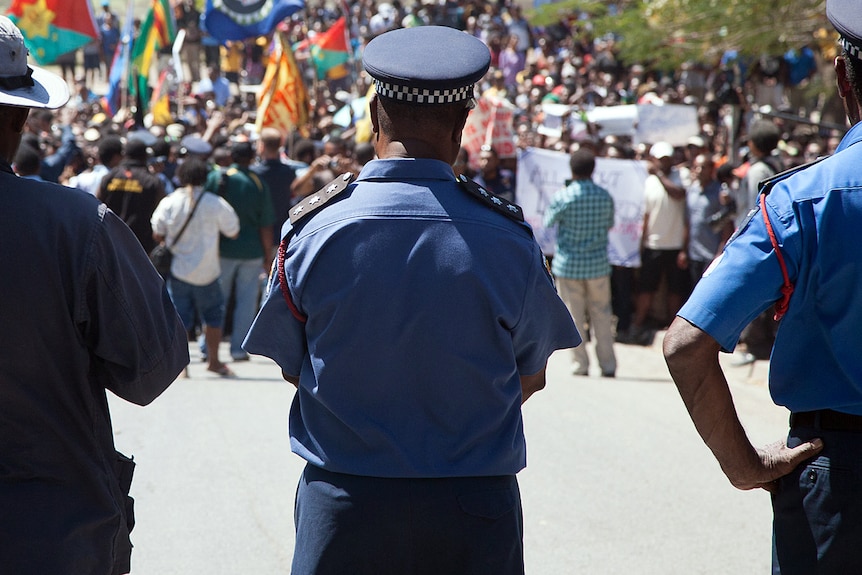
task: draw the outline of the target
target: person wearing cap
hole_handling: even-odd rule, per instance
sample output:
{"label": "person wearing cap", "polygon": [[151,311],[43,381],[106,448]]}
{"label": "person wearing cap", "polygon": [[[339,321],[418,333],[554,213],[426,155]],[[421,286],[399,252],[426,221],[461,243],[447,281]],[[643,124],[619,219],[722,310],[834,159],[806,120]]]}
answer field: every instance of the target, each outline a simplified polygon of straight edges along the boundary
{"label": "person wearing cap", "polygon": [[165,195],[164,185],[158,177],[149,171],[147,164],[149,154],[146,136],[156,139],[145,130],[139,137],[128,137],[124,147],[124,157],[120,164],[109,171],[101,181],[97,197],[122,218],[136,235],[147,254],[155,247],[156,243],[153,238],[150,219],[156,207]]}
{"label": "person wearing cap", "polygon": [[438,574],[442,573],[519,574],[524,573],[521,507],[516,475],[526,464],[521,404],[545,385],[545,365],[552,351],[581,343],[575,324],[556,292],[542,254],[519,207],[493,195],[468,179],[456,180],[452,169],[474,96],[474,85],[489,69],[490,51],[480,40],[451,28],[429,26],[394,30],[376,37],[365,47],[363,63],[376,88],[369,106],[377,158],[366,163],[357,178],[348,172],[293,207],[264,302],[244,345],[247,351],[274,359],[298,390],[290,413],[291,448],[307,462],[296,495],[293,574]]}
{"label": "person wearing cap", "polygon": [[[826,0],[826,15],[839,34],[842,51],[834,61],[838,91],[851,126],[833,155],[802,168],[773,177],[719,259],[701,279],[664,338],[664,353],[672,376],[698,432],[710,448],[731,484],[740,489],[764,489],[771,494],[773,513],[773,573],[784,575],[862,573],[862,508],[859,504],[858,485],[862,470],[862,368],[859,358],[859,327],[862,323],[862,252],[855,249],[862,220],[862,197],[859,193],[859,168],[862,155],[862,4],[859,0]],[[769,388],[773,401],[790,411],[787,439],[756,448],[747,437],[719,361],[719,353],[733,351],[743,326],[772,305],[779,325],[769,364]]]}
{"label": "person wearing cap", "polygon": [[205,189],[225,198],[239,216],[240,228],[237,238],[222,237],[219,248],[221,273],[220,279],[225,301],[229,301],[233,293],[234,302],[233,313],[230,319],[230,353],[233,361],[245,361],[250,358],[241,346],[259,306],[261,276],[270,270],[274,251],[273,228],[275,217],[269,186],[249,168],[255,157],[255,152],[250,142],[240,141],[232,144],[230,150],[232,163],[229,168],[212,170],[208,177]]}
{"label": "person wearing cap", "polygon": [[0,18],[0,231],[0,265],[4,271],[0,284],[0,314],[7,329],[0,330],[0,379],[3,388],[0,415],[0,568],[3,573],[46,573],[117,574],[130,572],[130,532],[134,522],[132,501],[128,496],[134,463],[115,450],[106,390],[128,401],[145,406],[164,391],[188,363],[187,337],[163,283],[133,234],[119,218],[89,194],[52,183],[16,177],[11,168],[30,109],[57,109],[69,100],[68,86],[60,77],[27,63],[28,52],[21,32],[5,15]]}
{"label": "person wearing cap", "polygon": [[650,159],[648,165],[649,174],[644,184],[644,215],[641,242],[641,265],[635,301],[635,310],[629,332],[622,335],[622,341],[634,343],[649,344],[652,340],[652,335],[645,325],[655,296],[663,278],[668,282],[667,306],[670,317],[675,315],[689,291],[685,229],[686,219],[686,192],[679,173],[674,164],[674,148],[670,143],[661,141],[652,145],[649,151]]}

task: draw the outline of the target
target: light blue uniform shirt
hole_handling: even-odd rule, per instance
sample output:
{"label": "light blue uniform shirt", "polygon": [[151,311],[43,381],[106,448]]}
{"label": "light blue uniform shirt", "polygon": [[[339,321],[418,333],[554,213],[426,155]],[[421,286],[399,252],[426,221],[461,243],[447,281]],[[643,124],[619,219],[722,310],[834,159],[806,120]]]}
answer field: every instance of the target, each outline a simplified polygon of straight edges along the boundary
{"label": "light blue uniform shirt", "polygon": [[291,449],[312,464],[337,472],[380,477],[447,477],[515,474],[527,464],[521,413],[520,376],[539,373],[554,350],[575,346],[581,341],[569,314],[556,293],[530,228],[485,206],[457,185],[451,167],[440,161],[423,159],[371,160],[353,184],[323,208],[299,223],[287,249],[286,272],[293,302],[308,319],[304,325],[292,315],[275,279],[245,342],[245,350],[273,358],[286,373],[301,376],[290,416]]}
{"label": "light blue uniform shirt", "polygon": [[[862,152],[862,124],[857,124],[846,134],[834,155],[777,183],[766,199],[767,211],[795,288],[788,310],[779,328],[770,363],[770,390],[774,401],[795,412],[828,409],[862,415],[862,363],[859,352],[862,335],[862,254],[859,235],[862,224]],[[700,282],[679,315],[709,334],[726,350],[733,350],[743,328],[760,313],[779,299],[783,277],[761,213],[757,210],[738,236],[729,243],[724,254]]]}

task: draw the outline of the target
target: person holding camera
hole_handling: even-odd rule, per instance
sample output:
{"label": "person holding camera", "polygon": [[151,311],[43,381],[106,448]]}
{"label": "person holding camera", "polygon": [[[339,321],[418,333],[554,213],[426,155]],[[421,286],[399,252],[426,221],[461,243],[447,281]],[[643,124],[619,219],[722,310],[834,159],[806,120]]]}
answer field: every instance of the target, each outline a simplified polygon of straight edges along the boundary
{"label": "person holding camera", "polygon": [[321,188],[340,174],[350,171],[357,172],[361,169],[350,156],[346,141],[337,136],[330,136],[323,145],[322,154],[313,160],[306,171],[297,171],[297,176],[291,185],[291,197],[296,198],[302,198]]}

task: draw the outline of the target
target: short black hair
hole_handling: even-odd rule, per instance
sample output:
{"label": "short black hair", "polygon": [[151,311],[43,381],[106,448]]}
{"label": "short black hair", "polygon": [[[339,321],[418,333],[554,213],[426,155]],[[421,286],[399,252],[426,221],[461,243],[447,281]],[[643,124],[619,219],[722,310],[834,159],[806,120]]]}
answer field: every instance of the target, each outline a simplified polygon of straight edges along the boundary
{"label": "short black hair", "polygon": [[124,153],[125,157],[141,161],[146,161],[148,154],[147,144],[143,140],[136,138],[127,140]]}
{"label": "short black hair", "polygon": [[845,63],[845,66],[847,78],[857,102],[862,103],[862,79],[862,61],[852,55],[845,49],[841,55]]}
{"label": "short black hair", "polygon": [[177,177],[181,186],[201,186],[206,182],[209,171],[209,168],[205,160],[195,156],[189,156],[177,167]]}
{"label": "short black hair", "polygon": [[572,153],[570,157],[570,165],[573,177],[580,178],[590,178],[595,168],[595,153],[586,148],[580,148]]}
{"label": "short black hair", "polygon": [[15,156],[14,161],[16,172],[22,175],[34,175],[39,173],[41,168],[41,160],[40,153],[35,149],[28,145],[21,145],[18,150]]}
{"label": "short black hair", "polygon": [[255,155],[254,149],[250,142],[246,141],[239,141],[241,142],[236,142],[231,146],[230,151],[232,161],[239,163],[249,162],[254,159]]}
{"label": "short black hair", "polygon": [[123,155],[123,146],[121,138],[115,135],[107,135],[98,143],[98,154],[100,162],[106,166],[115,157]]}
{"label": "short black hair", "polygon": [[780,138],[780,133],[778,127],[772,122],[768,120],[756,120],[750,126],[748,132],[748,138],[757,148],[763,154],[768,155],[776,148]]}

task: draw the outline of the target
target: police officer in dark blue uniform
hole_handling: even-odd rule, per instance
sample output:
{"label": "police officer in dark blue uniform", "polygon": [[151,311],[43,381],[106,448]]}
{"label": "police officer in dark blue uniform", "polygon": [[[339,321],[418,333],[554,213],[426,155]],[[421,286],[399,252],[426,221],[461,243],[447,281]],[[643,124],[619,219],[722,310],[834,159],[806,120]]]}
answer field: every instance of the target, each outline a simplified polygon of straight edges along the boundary
{"label": "police officer in dark blue uniform", "polygon": [[309,462],[299,483],[295,516],[297,534],[292,574],[420,574],[465,573],[494,575],[523,574],[522,516],[516,474],[526,465],[521,403],[545,385],[545,363],[554,350],[576,346],[581,339],[547,272],[541,252],[519,207],[468,181],[457,181],[452,169],[477,82],[489,68],[490,54],[483,42],[452,28],[420,27],[391,31],[375,38],[365,49],[363,62],[377,89],[370,110],[378,159],[368,162],[356,179],[348,173],[291,208],[268,294],[244,345],[247,351],[272,357],[298,389],[290,414],[291,449]]}
{"label": "police officer in dark blue uniform", "polygon": [[[741,489],[762,488],[772,493],[774,517],[773,542],[773,573],[793,575],[862,573],[862,498],[858,497],[862,472],[862,361],[859,354],[862,320],[862,252],[857,248],[862,220],[862,144],[862,9],[861,0],[826,0],[827,16],[840,34],[843,53],[835,59],[838,89],[852,126],[833,155],[793,173],[775,176],[764,185],[757,207],[729,243],[722,257],[709,268],[665,336],[664,352],[673,377],[697,429],[714,454],[732,484]],[[734,348],[743,327],[774,302],[779,326],[770,361],[770,391],[774,401],[791,411],[788,439],[759,449],[751,445],[738,419],[717,354]]]}
{"label": "police officer in dark blue uniform", "polygon": [[11,168],[30,110],[62,108],[70,98],[66,81],[50,72],[28,64],[28,53],[22,33],[8,17],[0,16],[0,275],[0,465],[0,574],[129,574],[132,548],[130,532],[134,524],[133,502],[129,495],[135,463],[115,450],[107,391],[141,406],[150,403],[165,390],[189,362],[186,333],[163,283],[131,229],[88,192],[16,176]]}

